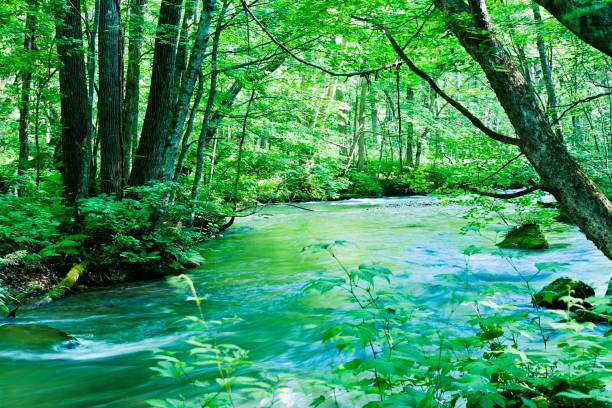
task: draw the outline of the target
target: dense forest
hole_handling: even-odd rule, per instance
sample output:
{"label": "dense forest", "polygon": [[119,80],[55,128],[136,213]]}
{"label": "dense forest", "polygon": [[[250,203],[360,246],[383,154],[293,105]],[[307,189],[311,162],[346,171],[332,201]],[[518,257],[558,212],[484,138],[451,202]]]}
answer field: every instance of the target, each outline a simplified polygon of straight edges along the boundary
{"label": "dense forest", "polygon": [[[7,0],[0,2],[0,268],[0,346],[0,369],[20,360],[23,371],[0,375],[0,392],[12,397],[12,406],[138,406],[183,407],[225,406],[612,407],[612,302],[612,166],[612,3],[608,0],[417,0],[413,1],[161,0]],[[150,354],[136,359],[140,373],[111,378],[132,390],[141,376],[148,389],[125,400],[87,388],[93,399],[46,400],[39,392],[20,401],[36,383],[36,364],[53,371],[53,361],[104,354],[87,347],[103,338],[93,328],[77,333],[66,310],[85,318],[112,313],[97,299],[105,298],[137,308],[158,296],[166,300],[154,304],[174,319],[149,323],[159,331],[117,334],[125,347],[133,334],[143,341],[174,333],[176,341],[137,348]],[[240,342],[265,330],[269,344],[298,327],[307,331],[264,353],[259,342]],[[293,296],[320,317],[291,315]],[[269,293],[270,310],[259,303],[252,290]],[[130,295],[151,286],[158,288],[136,300]],[[138,319],[141,313],[127,309],[121,317]],[[187,309],[171,300],[188,296]],[[415,282],[403,276],[409,273],[423,278]],[[508,268],[507,279],[495,274]]]}

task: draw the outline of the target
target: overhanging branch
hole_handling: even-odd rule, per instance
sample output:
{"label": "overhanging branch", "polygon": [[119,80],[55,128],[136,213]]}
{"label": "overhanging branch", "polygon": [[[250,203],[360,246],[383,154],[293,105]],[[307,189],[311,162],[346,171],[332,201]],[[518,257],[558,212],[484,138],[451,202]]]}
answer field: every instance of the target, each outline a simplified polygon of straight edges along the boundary
{"label": "overhanging branch", "polygon": [[393,37],[388,29],[384,28],[385,33],[394,50],[397,54],[407,65],[411,71],[424,80],[433,88],[436,93],[468,119],[475,126],[490,138],[506,144],[520,146],[520,139],[509,137],[494,131],[489,128],[479,119],[460,103],[452,98],[442,90],[430,76],[416,66],[409,58]]}
{"label": "overhanging branch", "polygon": [[517,192],[511,193],[499,193],[485,192],[472,188],[465,188],[469,191],[482,196],[499,199],[512,199],[521,197],[532,193],[539,190],[543,190],[543,186],[533,186]]}

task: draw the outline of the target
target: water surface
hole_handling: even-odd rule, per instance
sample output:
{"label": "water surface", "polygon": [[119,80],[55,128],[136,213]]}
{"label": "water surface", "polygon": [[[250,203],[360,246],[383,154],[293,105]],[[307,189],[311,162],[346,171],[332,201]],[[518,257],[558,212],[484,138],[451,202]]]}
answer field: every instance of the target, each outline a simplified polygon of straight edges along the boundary
{"label": "water surface", "polygon": [[[415,197],[399,199],[370,199],[304,204],[310,211],[284,206],[267,207],[262,214],[239,220],[235,228],[223,237],[203,244],[201,252],[207,263],[190,273],[199,293],[206,296],[205,309],[208,320],[238,314],[244,321],[232,326],[224,339],[249,350],[251,359],[262,364],[269,370],[306,376],[313,372],[326,370],[338,355],[329,345],[320,343],[321,327],[333,319],[344,306],[339,296],[321,296],[302,292],[303,285],[313,279],[337,272],[337,266],[327,257],[299,254],[306,245],[337,240],[351,241],[352,245],[338,249],[338,256],[349,266],[378,262],[394,272],[391,284],[395,290],[416,292],[441,274],[454,274],[481,284],[510,283],[520,285],[522,278],[500,255],[493,243],[494,233],[462,235],[459,230],[466,224],[464,207],[439,206],[435,198]],[[35,352],[0,349],[0,406],[13,408],[78,407],[145,407],[147,399],[177,396],[177,388],[170,380],[152,377],[153,349],[178,350],[191,334],[175,322],[183,316],[195,314],[194,304],[185,301],[190,291],[176,277],[161,281],[133,284],[75,295],[38,309],[23,312],[17,320],[21,323],[44,324],[64,331],[80,340],[83,345],[75,350]],[[552,248],[538,251],[506,251],[524,277],[537,274],[536,264],[555,262],[566,264],[556,272],[541,272],[533,281],[538,288],[559,275],[578,278],[592,284],[600,296],[605,290],[605,284],[612,271],[610,262],[573,226],[562,231],[547,232]],[[466,275],[464,250],[471,244],[484,249],[470,258],[471,271]],[[525,294],[517,293],[504,300],[528,309],[530,301]],[[436,302],[436,294],[423,290],[423,302]],[[304,401],[294,400],[294,406],[304,406]]]}

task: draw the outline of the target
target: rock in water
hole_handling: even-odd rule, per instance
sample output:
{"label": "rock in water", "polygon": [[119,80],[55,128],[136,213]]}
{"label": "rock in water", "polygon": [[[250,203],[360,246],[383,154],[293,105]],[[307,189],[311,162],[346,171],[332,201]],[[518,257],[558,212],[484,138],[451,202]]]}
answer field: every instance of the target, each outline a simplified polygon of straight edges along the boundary
{"label": "rock in water", "polygon": [[507,233],[506,237],[502,242],[497,244],[500,248],[517,249],[535,249],[548,248],[549,245],[539,225],[537,224],[525,224]]}
{"label": "rock in water", "polygon": [[0,349],[7,349],[47,350],[56,349],[71,349],[79,345],[77,339],[59,330],[47,326],[35,324],[5,324],[0,327]]}
{"label": "rock in water", "polygon": [[[594,296],[595,292],[593,288],[587,284],[583,282],[565,277],[557,279],[545,287],[534,295],[532,302],[537,305],[551,309],[556,309],[567,310],[568,304],[562,297],[570,295],[575,298],[584,299]],[[585,307],[591,307],[587,304],[584,304]]]}

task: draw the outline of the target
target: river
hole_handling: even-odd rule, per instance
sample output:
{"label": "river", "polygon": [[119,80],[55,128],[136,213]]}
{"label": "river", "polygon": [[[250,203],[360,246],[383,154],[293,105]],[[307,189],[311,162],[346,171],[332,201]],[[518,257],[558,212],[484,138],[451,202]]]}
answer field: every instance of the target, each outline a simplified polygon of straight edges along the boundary
{"label": "river", "polygon": [[[222,338],[250,351],[249,358],[273,372],[288,372],[305,376],[313,372],[328,370],[337,353],[331,346],[321,343],[321,328],[343,307],[339,296],[323,296],[302,291],[304,284],[338,269],[327,257],[299,253],[306,245],[340,240],[349,241],[351,245],[338,249],[338,255],[347,266],[378,262],[393,271],[392,286],[396,290],[419,287],[435,280],[438,274],[465,274],[465,249],[473,244],[483,250],[471,257],[471,279],[484,283],[505,282],[520,284],[522,279],[500,255],[490,239],[494,234],[460,233],[466,208],[458,206],[441,206],[431,197],[369,199],[303,204],[313,212],[286,206],[268,207],[260,214],[241,219],[225,236],[202,244],[203,266],[189,272],[199,293],[207,298],[204,305],[207,320],[236,314],[241,318]],[[130,284],[78,294],[37,309],[22,311],[16,322],[44,324],[61,330],[79,339],[82,345],[72,350],[36,352],[21,350],[0,350],[0,406],[9,408],[146,407],[146,399],[177,396],[177,387],[170,379],[153,377],[154,349],[180,350],[191,333],[175,322],[185,316],[196,314],[194,303],[185,301],[190,292],[182,280],[172,277],[165,280]],[[559,275],[574,277],[592,284],[600,296],[604,293],[607,278],[612,275],[611,263],[573,226],[546,233],[552,248],[535,251],[509,251],[518,269],[528,276],[536,273],[536,264],[554,262],[566,264],[557,272],[543,271],[532,284],[538,288]],[[518,293],[508,299],[529,307],[528,296]],[[282,405],[307,406],[306,402],[297,398]],[[432,301],[431,294],[423,293],[424,301]]]}

